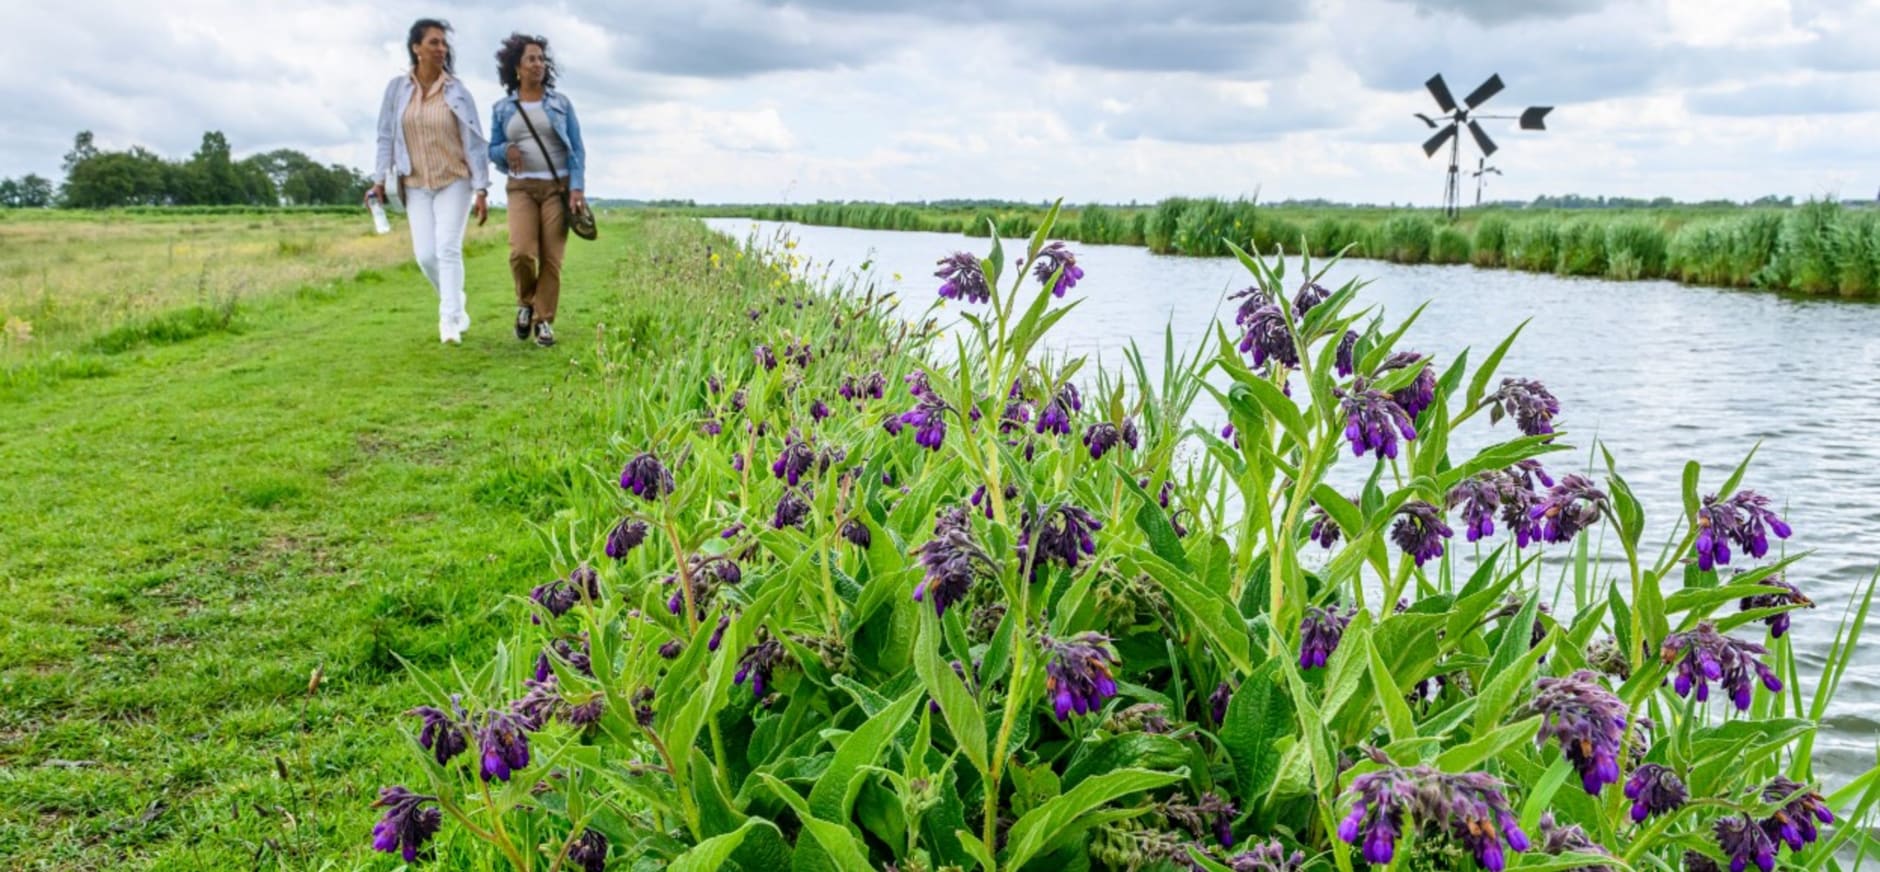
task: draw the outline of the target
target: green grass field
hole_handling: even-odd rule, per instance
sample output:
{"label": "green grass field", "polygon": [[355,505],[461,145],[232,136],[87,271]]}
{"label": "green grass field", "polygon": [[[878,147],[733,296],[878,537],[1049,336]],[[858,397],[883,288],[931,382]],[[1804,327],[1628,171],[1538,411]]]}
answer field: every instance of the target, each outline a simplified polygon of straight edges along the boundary
{"label": "green grass field", "polygon": [[[637,295],[697,289],[702,282],[679,265],[703,260],[704,230],[693,222],[607,222],[599,243],[571,242],[557,349],[543,350],[512,339],[509,279],[497,215],[468,263],[471,328],[461,348],[436,342],[434,292],[397,251],[350,255],[361,220],[312,219],[303,227],[254,229],[252,217],[135,218],[109,224],[0,222],[8,242],[31,235],[106,234],[158,240],[186,226],[195,246],[259,246],[250,267],[278,258],[292,265],[244,294],[222,330],[147,335],[122,347],[97,345],[99,338],[194,304],[184,297],[118,311],[102,305],[57,334],[68,365],[89,378],[39,378],[0,397],[0,501],[6,508],[0,569],[0,869],[391,868],[368,848],[376,788],[412,770],[398,721],[417,695],[398,658],[438,671],[456,654],[481,660],[514,620],[504,603],[552,573],[537,525],[550,521],[568,484],[611,430],[593,397],[615,381],[595,365],[597,328],[604,323],[615,361],[625,345],[657,353],[661,331],[632,304]],[[49,287],[108,281],[109,266],[79,262],[40,269]],[[309,240],[310,252],[290,257],[273,237]]]}

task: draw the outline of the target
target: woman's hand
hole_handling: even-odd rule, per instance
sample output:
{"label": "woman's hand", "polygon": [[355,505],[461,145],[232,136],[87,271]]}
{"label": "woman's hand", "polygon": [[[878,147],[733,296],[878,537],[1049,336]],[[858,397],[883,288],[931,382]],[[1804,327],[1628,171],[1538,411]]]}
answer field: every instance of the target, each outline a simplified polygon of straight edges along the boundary
{"label": "woman's hand", "polygon": [[507,146],[505,153],[506,164],[510,173],[515,173],[520,171],[523,160],[522,152],[518,144],[512,143]]}
{"label": "woman's hand", "polygon": [[572,189],[569,193],[569,204],[571,209],[576,212],[586,211],[588,207],[582,190],[576,189]]}
{"label": "woman's hand", "polygon": [[476,198],[471,212],[476,215],[478,219],[478,227],[482,226],[486,224],[488,219],[489,209],[487,201],[487,192],[483,190],[476,191]]}
{"label": "woman's hand", "polygon": [[381,204],[385,203],[385,188],[383,183],[375,183],[368,189],[366,203],[369,207],[371,201],[375,198]]}

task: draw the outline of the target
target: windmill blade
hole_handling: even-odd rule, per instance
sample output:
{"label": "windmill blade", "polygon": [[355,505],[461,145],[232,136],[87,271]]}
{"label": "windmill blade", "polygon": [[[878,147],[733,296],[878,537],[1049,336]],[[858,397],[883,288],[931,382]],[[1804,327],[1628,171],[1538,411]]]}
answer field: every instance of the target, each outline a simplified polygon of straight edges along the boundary
{"label": "windmill blade", "polygon": [[1449,140],[1457,136],[1457,125],[1452,123],[1442,129],[1439,133],[1432,137],[1423,144],[1423,149],[1427,156],[1432,156],[1447,144]]}
{"label": "windmill blade", "polygon": [[1530,107],[1521,114],[1519,128],[1526,130],[1544,130],[1544,119],[1553,107]]}
{"label": "windmill blade", "polygon": [[1428,127],[1433,129],[1437,127],[1438,125],[1436,121],[1430,117],[1422,113],[1412,113],[1418,118],[1424,122]]}
{"label": "windmill blade", "polygon": [[1485,172],[1500,175],[1502,174],[1501,169],[1490,167],[1486,168]]}
{"label": "windmill blade", "polygon": [[1471,134],[1484,156],[1490,156],[1497,150],[1497,146],[1488,136],[1475,120],[1468,123]]}
{"label": "windmill blade", "polygon": [[1468,108],[1473,109],[1504,89],[1504,85],[1498,74],[1493,74],[1473,91],[1465,97],[1464,102]]}
{"label": "windmill blade", "polygon": [[1426,82],[1426,87],[1435,99],[1441,109],[1446,113],[1452,112],[1457,108],[1454,100],[1441,75],[1437,73]]}

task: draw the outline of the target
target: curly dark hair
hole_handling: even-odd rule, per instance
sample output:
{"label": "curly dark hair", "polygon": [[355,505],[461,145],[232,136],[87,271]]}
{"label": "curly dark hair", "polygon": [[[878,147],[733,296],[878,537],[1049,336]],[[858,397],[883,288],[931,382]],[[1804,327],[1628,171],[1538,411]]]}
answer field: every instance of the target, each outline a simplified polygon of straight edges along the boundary
{"label": "curly dark hair", "polygon": [[544,88],[552,88],[556,78],[556,66],[550,53],[547,39],[541,36],[513,33],[501,43],[495,55],[497,63],[499,80],[508,93],[514,94],[519,90],[520,84],[518,69],[527,47],[531,45],[539,46],[544,56],[545,65]]}
{"label": "curly dark hair", "polygon": [[436,29],[445,32],[447,43],[447,52],[444,67],[445,71],[454,74],[454,49],[448,48],[448,36],[453,30],[446,20],[423,18],[414,22],[410,29],[406,43],[411,66],[415,69],[418,65],[418,58],[414,46],[420,44],[429,30]]}

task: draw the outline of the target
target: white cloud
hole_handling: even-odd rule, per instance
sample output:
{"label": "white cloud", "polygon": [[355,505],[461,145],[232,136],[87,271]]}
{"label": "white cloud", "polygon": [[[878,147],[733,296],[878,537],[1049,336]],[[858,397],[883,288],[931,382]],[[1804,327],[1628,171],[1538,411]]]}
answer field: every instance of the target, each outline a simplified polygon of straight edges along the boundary
{"label": "white cloud", "polygon": [[[1278,3],[1129,0],[668,0],[524,4],[472,1],[451,8],[460,73],[485,108],[498,95],[491,53],[513,28],[547,35],[587,133],[591,194],[745,201],[986,197],[1123,201],[1181,194],[1433,203],[1441,191],[1442,165],[1416,148],[1427,132],[1410,114],[1432,108],[1421,82],[1440,70],[1458,95],[1497,71],[1508,86],[1487,108],[1512,115],[1525,105],[1556,105],[1544,134],[1488,123],[1501,149],[1495,195],[1517,199],[1558,192],[1696,198],[1867,191],[1876,185],[1865,145],[1880,137],[1879,6],[1847,0],[1539,0],[1325,0]],[[139,144],[178,158],[194,149],[204,130],[222,129],[240,153],[288,147],[364,167],[382,83],[404,64],[404,28],[434,8],[405,0],[284,2],[76,0],[53,7],[0,6],[0,29],[34,37],[10,43],[11,75],[0,82],[11,120],[0,146],[0,176],[54,175],[75,131],[90,128],[107,149]]]}

